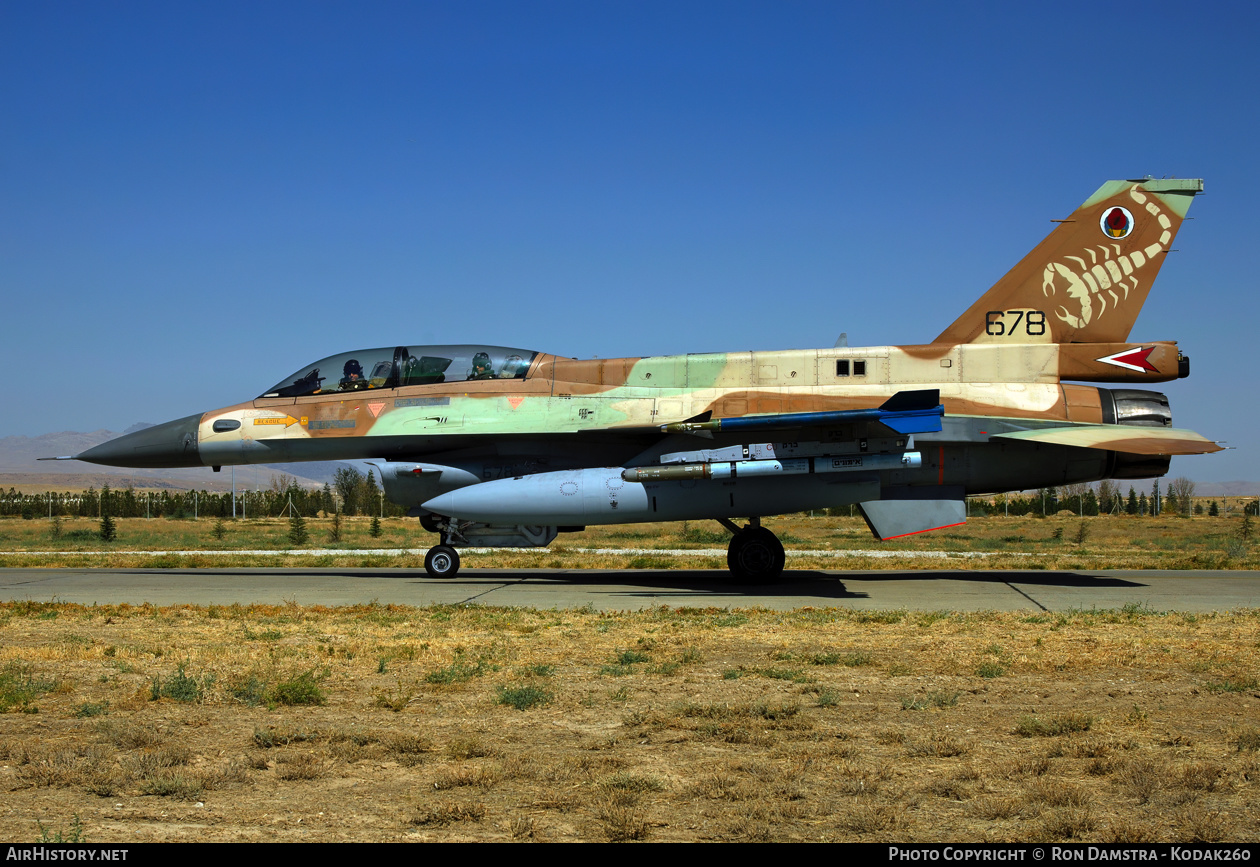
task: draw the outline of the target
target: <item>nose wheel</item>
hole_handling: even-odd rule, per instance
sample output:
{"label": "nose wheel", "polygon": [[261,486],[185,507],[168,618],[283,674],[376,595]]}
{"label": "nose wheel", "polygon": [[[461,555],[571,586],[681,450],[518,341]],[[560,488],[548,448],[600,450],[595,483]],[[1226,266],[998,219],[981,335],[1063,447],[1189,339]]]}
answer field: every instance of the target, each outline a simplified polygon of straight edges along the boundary
{"label": "nose wheel", "polygon": [[442,544],[429,549],[425,557],[425,568],[430,577],[437,579],[451,579],[457,576],[460,566],[460,558],[456,549],[450,546]]}
{"label": "nose wheel", "polygon": [[727,561],[733,579],[739,583],[753,584],[772,583],[778,580],[785,566],[786,556],[782,545],[772,532],[762,527],[746,527],[733,535],[729,543]]}

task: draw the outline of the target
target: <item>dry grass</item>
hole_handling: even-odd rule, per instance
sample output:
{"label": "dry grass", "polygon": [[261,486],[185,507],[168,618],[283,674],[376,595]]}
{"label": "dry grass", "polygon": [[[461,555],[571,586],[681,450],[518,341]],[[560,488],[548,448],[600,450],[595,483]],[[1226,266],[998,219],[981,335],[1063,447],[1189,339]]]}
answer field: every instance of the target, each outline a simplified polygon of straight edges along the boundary
{"label": "dry grass", "polygon": [[[1260,670],[1260,610],[1194,616],[1140,611],[1096,611],[1044,616],[805,609],[794,612],[660,608],[625,614],[470,607],[118,606],[0,603],[0,662],[27,697],[0,718],[0,835],[20,841],[79,817],[88,840],[626,840],[1171,841],[1256,839],[1260,832],[1260,691],[1210,689],[1229,677],[1241,681]],[[250,698],[306,673],[326,703],[286,704]],[[522,683],[544,686],[550,701],[521,709],[501,703],[504,688]],[[182,669],[199,687],[183,700],[157,689]],[[977,674],[980,664],[1000,658],[1006,673],[994,679]],[[407,702],[378,701],[401,690]]]}

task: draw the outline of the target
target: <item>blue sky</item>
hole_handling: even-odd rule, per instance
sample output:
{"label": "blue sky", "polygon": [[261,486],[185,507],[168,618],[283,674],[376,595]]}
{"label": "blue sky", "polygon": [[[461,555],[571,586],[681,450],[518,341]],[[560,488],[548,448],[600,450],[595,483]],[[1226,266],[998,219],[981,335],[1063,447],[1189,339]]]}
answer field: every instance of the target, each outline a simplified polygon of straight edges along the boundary
{"label": "blue sky", "polygon": [[400,344],[486,342],[585,357],[828,346],[845,330],[853,345],[928,342],[1106,179],[1147,175],[1203,177],[1207,182],[1133,332],[1133,339],[1176,339],[1194,361],[1191,379],[1166,385],[1176,421],[1239,450],[1174,461],[1173,472],[1204,481],[1259,478],[1260,417],[1255,398],[1257,136],[1260,12],[1245,3],[1172,4],[477,2],[421,3],[104,3],[6,1],[0,8],[0,349],[14,395],[0,419],[0,437],[155,423],[247,399],[309,361],[351,348]]}

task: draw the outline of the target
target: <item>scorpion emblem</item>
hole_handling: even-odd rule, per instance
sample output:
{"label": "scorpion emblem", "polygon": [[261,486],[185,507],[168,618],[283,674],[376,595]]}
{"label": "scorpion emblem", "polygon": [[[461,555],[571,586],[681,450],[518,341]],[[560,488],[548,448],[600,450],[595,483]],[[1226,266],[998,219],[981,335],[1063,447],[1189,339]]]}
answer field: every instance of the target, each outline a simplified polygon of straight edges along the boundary
{"label": "scorpion emblem", "polygon": [[1160,253],[1166,252],[1172,237],[1171,221],[1158,205],[1134,184],[1129,190],[1129,197],[1157,220],[1162,230],[1160,240],[1143,249],[1121,254],[1121,244],[1101,244],[1081,251],[1091,259],[1086,263],[1084,256],[1065,256],[1071,264],[1056,262],[1047,265],[1043,273],[1043,294],[1047,296],[1057,295],[1060,290],[1075,303],[1078,312],[1074,313],[1066,306],[1060,306],[1054,314],[1068,326],[1079,329],[1089,324],[1096,316],[1100,317],[1107,311],[1109,295],[1112,309],[1116,307],[1139,285],[1138,271]]}

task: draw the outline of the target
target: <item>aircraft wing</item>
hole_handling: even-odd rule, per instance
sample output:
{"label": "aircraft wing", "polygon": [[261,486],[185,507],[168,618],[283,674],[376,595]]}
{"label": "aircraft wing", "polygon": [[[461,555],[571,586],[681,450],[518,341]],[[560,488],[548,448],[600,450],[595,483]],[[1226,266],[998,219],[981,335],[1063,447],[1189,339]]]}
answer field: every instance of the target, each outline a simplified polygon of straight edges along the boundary
{"label": "aircraft wing", "polygon": [[1058,427],[993,434],[992,439],[1010,439],[1107,450],[1144,455],[1183,455],[1212,453],[1224,449],[1220,445],[1191,430],[1182,429],[1102,424]]}

